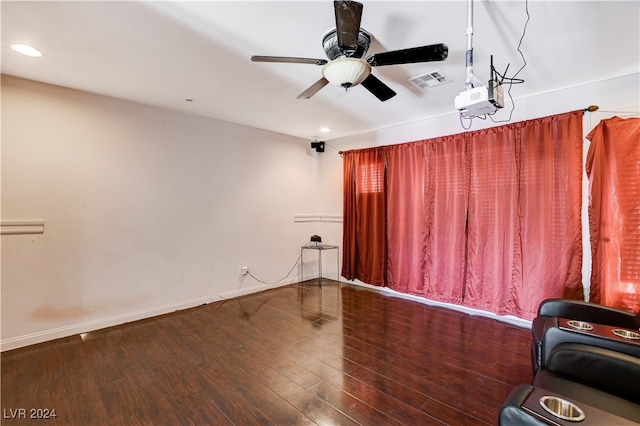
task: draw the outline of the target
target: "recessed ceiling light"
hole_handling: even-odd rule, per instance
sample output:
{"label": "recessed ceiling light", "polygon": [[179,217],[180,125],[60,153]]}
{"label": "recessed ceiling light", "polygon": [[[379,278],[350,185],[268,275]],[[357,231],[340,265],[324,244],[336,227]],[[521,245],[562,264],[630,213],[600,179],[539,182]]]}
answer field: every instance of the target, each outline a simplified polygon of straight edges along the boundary
{"label": "recessed ceiling light", "polygon": [[326,127],[323,127],[319,129],[319,132],[323,133],[327,133],[330,132],[330,129]]}
{"label": "recessed ceiling light", "polygon": [[23,44],[15,44],[11,46],[13,50],[24,55],[32,57],[38,57],[42,56],[42,53],[36,49],[30,46]]}

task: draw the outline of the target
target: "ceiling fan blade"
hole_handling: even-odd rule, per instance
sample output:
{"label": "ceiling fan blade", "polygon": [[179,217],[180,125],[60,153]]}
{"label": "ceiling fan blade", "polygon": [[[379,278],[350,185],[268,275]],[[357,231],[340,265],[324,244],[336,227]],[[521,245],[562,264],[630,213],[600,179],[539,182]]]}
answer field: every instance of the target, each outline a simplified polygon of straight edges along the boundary
{"label": "ceiling fan blade", "polygon": [[267,62],[290,63],[311,64],[318,65],[324,65],[329,61],[322,59],[290,57],[265,56],[255,55],[251,57],[251,62]]}
{"label": "ceiling fan blade", "polygon": [[352,51],[357,50],[358,44],[358,38],[360,27],[363,5],[354,1],[334,1],[334,6],[338,46],[342,49]]}
{"label": "ceiling fan blade", "polygon": [[318,92],[321,89],[329,83],[329,81],[323,77],[315,83],[299,95],[298,94],[297,99],[308,99]]}
{"label": "ceiling fan blade", "polygon": [[448,46],[444,43],[432,45],[379,53],[371,55],[365,60],[372,66],[380,66],[424,62],[441,61],[446,59],[448,55]]}
{"label": "ceiling fan blade", "polygon": [[368,74],[370,75],[360,84],[368,90],[381,101],[383,102],[395,96],[397,92],[395,92],[380,80],[372,74]]}

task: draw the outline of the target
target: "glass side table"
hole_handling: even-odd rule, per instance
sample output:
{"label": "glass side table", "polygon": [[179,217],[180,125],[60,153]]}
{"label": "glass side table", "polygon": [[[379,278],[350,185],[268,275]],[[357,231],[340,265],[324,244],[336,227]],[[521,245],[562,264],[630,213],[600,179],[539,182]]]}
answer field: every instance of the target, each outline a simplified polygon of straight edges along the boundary
{"label": "glass side table", "polygon": [[303,282],[304,278],[304,250],[316,250],[318,254],[319,277],[318,278],[319,285],[321,288],[323,284],[322,261],[322,255],[323,251],[330,250],[335,250],[336,252],[337,283],[340,283],[339,258],[339,246],[335,245],[330,245],[324,244],[320,246],[308,245],[301,246],[301,256],[300,260],[301,264],[301,277],[300,281]]}

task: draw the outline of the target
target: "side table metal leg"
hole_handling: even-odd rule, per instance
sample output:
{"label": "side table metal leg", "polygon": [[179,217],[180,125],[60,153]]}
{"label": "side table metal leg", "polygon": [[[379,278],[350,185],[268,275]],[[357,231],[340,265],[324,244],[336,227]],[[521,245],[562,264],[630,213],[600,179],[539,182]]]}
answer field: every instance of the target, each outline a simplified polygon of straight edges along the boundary
{"label": "side table metal leg", "polygon": [[322,287],[322,252],[323,250],[321,248],[319,251],[318,249],[319,257],[319,287]]}

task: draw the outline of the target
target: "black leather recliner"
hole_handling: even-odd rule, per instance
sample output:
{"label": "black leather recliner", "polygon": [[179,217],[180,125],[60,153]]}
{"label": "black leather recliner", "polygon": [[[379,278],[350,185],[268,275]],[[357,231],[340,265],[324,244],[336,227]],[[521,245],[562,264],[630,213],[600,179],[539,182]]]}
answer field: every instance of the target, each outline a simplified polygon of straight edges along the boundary
{"label": "black leather recliner", "polygon": [[560,343],[569,342],[581,343],[610,349],[635,356],[640,357],[640,345],[630,341],[608,339],[597,336],[577,333],[573,331],[560,328],[558,322],[560,318],[568,319],[626,329],[638,330],[640,326],[640,314],[635,315],[625,311],[596,304],[582,301],[562,299],[548,299],[541,303],[538,310],[538,315],[532,323],[532,332],[531,357],[534,374],[539,370],[545,369],[548,356],[555,346]]}
{"label": "black leather recliner", "polygon": [[618,309],[584,301],[565,299],[548,299],[540,303],[538,310],[538,317],[554,317],[565,318],[630,329],[638,329],[640,326],[640,313],[636,315],[632,313]]}
{"label": "black leather recliner", "polygon": [[553,403],[544,408],[543,401],[555,401],[555,409],[565,409],[564,415],[584,415],[584,424],[640,424],[640,339],[636,339],[640,324],[640,315],[588,302],[560,299],[549,299],[540,304],[537,317],[532,324],[532,334],[531,355],[534,378],[532,384],[522,384],[516,387],[502,405],[499,414],[499,425],[524,425],[571,424],[549,412]]}
{"label": "black leather recliner", "polygon": [[556,422],[559,420],[541,409],[540,396],[556,396],[571,402],[582,408],[589,424],[620,424],[634,422],[640,423],[640,358],[606,349],[577,343],[559,343],[549,354],[545,370],[538,371],[532,384],[522,384],[516,387],[502,405],[499,414],[499,425],[546,425],[549,421]]}

